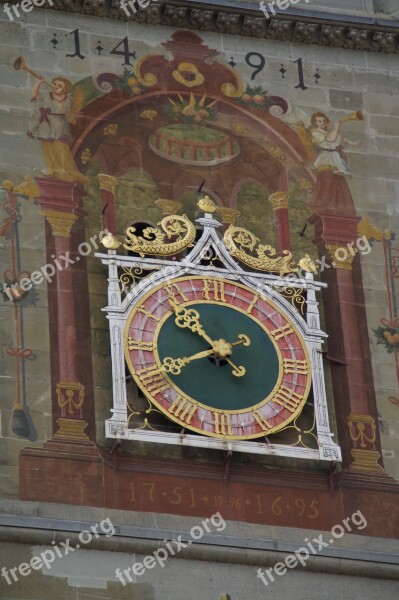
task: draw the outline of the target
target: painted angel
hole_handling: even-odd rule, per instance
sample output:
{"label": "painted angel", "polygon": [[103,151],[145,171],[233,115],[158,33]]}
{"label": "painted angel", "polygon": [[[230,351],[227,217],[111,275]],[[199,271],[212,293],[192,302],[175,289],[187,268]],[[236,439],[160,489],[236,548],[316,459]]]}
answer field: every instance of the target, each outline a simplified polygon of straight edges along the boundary
{"label": "painted angel", "polygon": [[51,80],[51,91],[42,92],[41,86],[45,81],[41,75],[32,90],[32,102],[35,102],[38,108],[38,123],[32,130],[27,132],[28,137],[40,140],[47,168],[42,171],[47,176],[53,176],[64,181],[85,183],[89,183],[89,179],[78,170],[70,150],[70,145],[73,139],[70,133],[70,125],[75,123],[77,114],[83,106],[84,97],[82,89],[78,87],[72,97],[72,83],[64,77],[57,77]]}
{"label": "painted angel", "polygon": [[362,146],[365,142],[364,140],[353,141],[341,135],[341,127],[343,123],[349,120],[363,120],[363,114],[360,110],[355,113],[339,121],[335,122],[333,127],[329,132],[329,125],[330,121],[324,113],[318,112],[311,115],[311,128],[306,128],[302,120],[297,123],[297,131],[308,154],[309,159],[313,161],[313,166],[316,171],[324,171],[329,170],[335,173],[350,176],[351,172],[348,168],[344,151],[345,146],[356,147]]}

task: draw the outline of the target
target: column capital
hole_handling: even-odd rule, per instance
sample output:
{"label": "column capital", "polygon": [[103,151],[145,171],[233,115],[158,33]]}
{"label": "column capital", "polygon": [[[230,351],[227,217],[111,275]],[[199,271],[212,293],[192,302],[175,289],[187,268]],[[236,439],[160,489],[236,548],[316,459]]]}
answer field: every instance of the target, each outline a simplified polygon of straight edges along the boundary
{"label": "column capital", "polygon": [[182,203],[176,200],[170,199],[155,199],[155,204],[162,212],[163,216],[169,216],[177,213],[182,207]]}
{"label": "column capital", "polygon": [[119,182],[117,178],[108,174],[99,174],[98,177],[101,191],[102,190],[107,191],[115,195],[116,189],[119,184]]}
{"label": "column capital", "polygon": [[348,248],[348,246],[344,246],[336,244],[326,244],[325,247],[330,256],[332,260],[332,264],[335,268],[352,271],[352,264],[355,256],[358,251],[357,248]]}
{"label": "column capital", "polygon": [[234,208],[226,207],[220,207],[219,206],[218,211],[222,217],[223,224],[230,225],[235,225],[238,217],[241,215],[241,211],[238,210]]}
{"label": "column capital", "polygon": [[71,231],[74,224],[79,218],[77,215],[69,213],[50,210],[42,210],[41,213],[47,220],[50,224],[53,235],[62,237],[71,238]]}
{"label": "column capital", "polygon": [[281,209],[283,208],[288,209],[289,205],[289,193],[285,191],[280,191],[273,193],[269,198],[269,202],[272,204],[273,210]]}

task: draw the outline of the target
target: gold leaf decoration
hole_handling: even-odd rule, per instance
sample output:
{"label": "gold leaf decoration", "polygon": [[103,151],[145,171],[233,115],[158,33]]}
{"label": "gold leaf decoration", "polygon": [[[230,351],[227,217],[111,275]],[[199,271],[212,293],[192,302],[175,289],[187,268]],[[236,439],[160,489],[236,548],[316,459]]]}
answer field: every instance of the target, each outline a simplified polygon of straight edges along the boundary
{"label": "gold leaf decoration", "polygon": [[277,272],[281,275],[294,272],[296,268],[296,264],[290,251],[284,250],[282,256],[277,255],[276,249],[269,245],[259,244],[260,239],[246,229],[234,226],[230,226],[224,234],[224,241],[231,255],[247,266],[258,271],[269,272]]}
{"label": "gold leaf decoration", "polygon": [[276,146],[270,146],[269,150],[272,156],[276,159],[281,161],[285,161],[287,159],[287,155],[285,153],[280,147]]}
{"label": "gold leaf decoration", "polygon": [[129,227],[126,231],[126,242],[123,248],[138,253],[142,258],[146,255],[159,256],[170,256],[178,253],[190,246],[195,239],[196,231],[195,227],[185,215],[171,215],[166,217],[158,224],[162,227],[148,227],[144,229],[142,236],[136,236],[136,227]]}
{"label": "gold leaf decoration", "polygon": [[116,124],[108,124],[104,129],[104,135],[108,136],[112,136],[117,134],[118,130],[118,125]]}
{"label": "gold leaf decoration", "polygon": [[146,110],[140,113],[140,117],[143,119],[146,119],[152,121],[158,115],[157,111],[153,110]]}
{"label": "gold leaf decoration", "polygon": [[82,164],[88,164],[92,158],[92,153],[90,149],[88,148],[87,148],[82,152],[81,156],[81,160]]}

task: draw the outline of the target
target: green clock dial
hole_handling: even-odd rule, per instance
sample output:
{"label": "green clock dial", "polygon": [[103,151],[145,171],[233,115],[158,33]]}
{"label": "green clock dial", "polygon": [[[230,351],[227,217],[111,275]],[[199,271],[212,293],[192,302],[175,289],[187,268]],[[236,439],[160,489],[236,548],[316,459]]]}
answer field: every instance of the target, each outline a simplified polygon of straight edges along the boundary
{"label": "green clock dial", "polygon": [[[240,335],[245,335],[249,340],[248,346],[240,343],[233,347],[229,358],[236,366],[245,369],[245,376],[237,376],[233,374],[234,369],[224,357],[215,352],[191,361],[182,367],[179,374],[167,373],[175,386],[201,404],[218,409],[237,411],[244,410],[263,401],[272,392],[279,380],[280,360],[276,347],[264,329],[250,317],[234,308],[208,303],[193,303],[185,306],[198,312],[200,316],[200,322],[207,335],[214,341],[224,340],[231,345],[238,341]],[[177,359],[189,357],[212,349],[211,345],[202,337],[188,328],[180,328],[175,324],[176,315],[172,312],[160,326],[157,342],[159,359],[162,365],[167,358]]]}

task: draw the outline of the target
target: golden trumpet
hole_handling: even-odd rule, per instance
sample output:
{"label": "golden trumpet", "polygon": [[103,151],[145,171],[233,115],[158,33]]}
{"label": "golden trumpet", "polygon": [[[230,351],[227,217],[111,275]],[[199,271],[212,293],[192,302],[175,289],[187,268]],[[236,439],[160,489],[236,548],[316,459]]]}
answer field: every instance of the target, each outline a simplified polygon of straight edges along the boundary
{"label": "golden trumpet", "polygon": [[[20,56],[15,60],[13,65],[15,70],[24,70],[29,73],[34,77],[39,80],[41,80],[42,76],[38,74],[27,66],[25,60],[23,56]],[[52,84],[44,79],[43,78],[43,82],[47,85],[51,87],[52,87]]]}
{"label": "golden trumpet", "polygon": [[352,121],[352,120],[359,121],[363,121],[364,119],[364,111],[362,110],[358,110],[345,117],[340,120],[341,124],[345,122]]}

